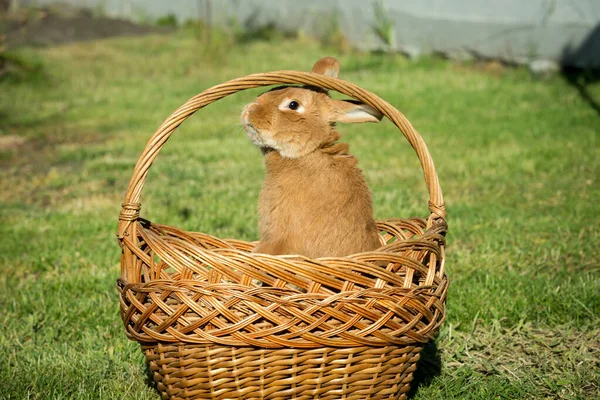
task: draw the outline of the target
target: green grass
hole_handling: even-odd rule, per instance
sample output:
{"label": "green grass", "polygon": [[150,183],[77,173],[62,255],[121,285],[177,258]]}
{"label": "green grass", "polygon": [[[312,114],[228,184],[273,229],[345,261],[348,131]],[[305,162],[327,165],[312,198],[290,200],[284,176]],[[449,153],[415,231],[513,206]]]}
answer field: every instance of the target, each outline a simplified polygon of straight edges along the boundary
{"label": "green grass", "polygon": [[[225,49],[202,47],[190,33],[180,32],[171,35],[108,40],[17,52],[20,58],[37,67],[0,81],[1,182],[0,301],[0,393],[8,399],[158,399],[146,382],[143,358],[137,344],[127,341],[119,317],[115,281],[120,273],[116,224],[123,196],[135,162],[149,136],[171,112],[190,97],[215,84],[250,73],[281,69],[307,70],[325,53],[340,57],[343,77],[379,94],[403,112],[424,137],[436,163],[447,203],[449,224],[447,269],[451,282],[448,297],[448,315],[436,344],[442,365],[440,373],[419,387],[414,399],[484,399],[597,398],[600,392],[600,232],[598,210],[600,163],[600,118],[560,76],[547,81],[532,81],[523,69],[507,70],[498,76],[473,66],[459,66],[430,57],[414,62],[383,55],[337,54],[309,41],[233,44]],[[260,91],[246,91],[213,104],[185,122],[164,147],[148,177],[142,198],[142,215],[150,220],[227,237],[257,239],[256,203],[264,173],[260,155],[239,128],[240,108]],[[427,195],[416,155],[389,121],[376,125],[341,127],[373,190],[376,217],[427,215]],[[429,359],[422,364],[422,373],[439,368]],[[588,87],[600,99],[600,84]]]}

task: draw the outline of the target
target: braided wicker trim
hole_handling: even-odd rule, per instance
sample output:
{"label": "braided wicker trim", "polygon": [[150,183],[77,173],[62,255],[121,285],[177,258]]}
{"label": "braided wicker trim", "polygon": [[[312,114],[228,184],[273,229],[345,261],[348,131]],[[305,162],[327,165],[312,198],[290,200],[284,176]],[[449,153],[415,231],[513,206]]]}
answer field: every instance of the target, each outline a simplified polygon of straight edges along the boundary
{"label": "braided wicker trim", "polygon": [[250,253],[253,243],[218,239],[202,233],[188,233],[169,226],[137,223],[138,244],[124,238],[124,245],[135,257],[143,283],[128,283],[122,280],[120,286],[122,315],[129,337],[143,343],[160,342],[177,342],[272,348],[300,348],[396,345],[427,342],[435,334],[445,315],[446,276],[442,272],[445,223],[439,223],[425,232],[425,219],[383,221],[379,228],[385,230],[388,244],[375,252],[361,253],[342,258],[324,258],[315,260],[296,256],[273,256]]}

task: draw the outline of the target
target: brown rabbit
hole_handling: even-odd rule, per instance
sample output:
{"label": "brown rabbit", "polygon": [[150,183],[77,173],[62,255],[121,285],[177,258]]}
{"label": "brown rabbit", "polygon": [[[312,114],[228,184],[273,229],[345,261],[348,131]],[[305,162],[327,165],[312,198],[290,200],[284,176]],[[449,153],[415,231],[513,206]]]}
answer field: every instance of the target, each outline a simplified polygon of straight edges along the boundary
{"label": "brown rabbit", "polygon": [[[361,170],[356,167],[357,159],[348,153],[348,145],[336,141],[341,137],[335,129],[335,123],[380,122],[382,114],[370,106],[353,101],[333,100],[324,89],[313,87],[279,87],[260,95],[254,102],[245,106],[240,118],[250,140],[263,151],[266,167],[266,178],[259,198],[259,223],[261,238],[254,252],[272,254],[299,254],[312,258],[332,256],[341,256],[377,249],[381,244],[373,217],[371,195]],[[311,72],[337,77],[340,67],[339,61],[327,56],[318,61]]]}

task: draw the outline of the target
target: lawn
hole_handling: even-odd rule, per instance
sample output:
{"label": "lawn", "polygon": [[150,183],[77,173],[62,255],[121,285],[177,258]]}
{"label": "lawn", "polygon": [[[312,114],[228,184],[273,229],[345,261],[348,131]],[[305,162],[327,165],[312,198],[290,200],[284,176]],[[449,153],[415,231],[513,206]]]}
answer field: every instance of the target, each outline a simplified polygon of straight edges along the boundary
{"label": "lawn", "polygon": [[[415,62],[387,55],[336,52],[308,39],[228,43],[207,48],[187,30],[169,34],[106,40],[16,51],[28,67],[0,80],[1,187],[0,298],[0,394],[7,399],[157,399],[158,395],[148,385],[140,346],[127,340],[119,317],[115,282],[120,273],[116,228],[121,201],[136,160],[151,134],[173,110],[192,96],[213,85],[249,73],[283,69],[308,70],[321,55],[336,55],[343,65],[340,76],[374,92],[401,110],[422,134],[436,164],[447,205],[449,229],[446,267],[450,280],[447,317],[436,342],[441,369],[431,355],[421,366],[421,381],[413,399],[591,399],[600,397],[600,222],[598,202],[600,195],[600,116],[560,75],[545,81],[532,80],[526,70],[447,61],[425,57]],[[256,203],[265,171],[259,154],[239,126],[240,108],[260,92],[255,90],[228,97],[195,114],[173,135],[152,167],[142,197],[142,216],[151,220],[222,237],[257,240]],[[416,155],[392,123],[340,127],[371,186],[376,218],[427,216],[427,192]],[[600,83],[587,87],[592,97],[600,100]]]}

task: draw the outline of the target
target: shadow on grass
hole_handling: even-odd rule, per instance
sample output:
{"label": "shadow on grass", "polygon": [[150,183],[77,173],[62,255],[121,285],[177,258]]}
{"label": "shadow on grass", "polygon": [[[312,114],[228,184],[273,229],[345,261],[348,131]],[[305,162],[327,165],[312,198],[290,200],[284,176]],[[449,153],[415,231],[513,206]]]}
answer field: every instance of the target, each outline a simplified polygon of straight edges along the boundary
{"label": "shadow on grass", "polygon": [[413,380],[411,384],[411,389],[408,394],[409,399],[413,398],[421,387],[426,387],[430,385],[434,378],[441,374],[442,367],[442,363],[435,340],[433,340],[425,344],[420,354],[420,358],[417,364],[417,368],[413,375]]}
{"label": "shadow on grass", "polygon": [[154,372],[152,371],[148,362],[144,361],[145,369],[145,381],[146,385],[154,390],[158,395],[163,396],[158,387],[158,384],[154,378]]}
{"label": "shadow on grass", "polygon": [[566,81],[577,90],[581,98],[600,116],[600,100],[593,97],[588,90],[589,85],[600,81],[600,22],[579,46],[575,48],[568,46],[563,49],[561,67],[561,74]]}
{"label": "shadow on grass", "polygon": [[561,74],[566,81],[569,84],[578,91],[580,97],[600,116],[600,100],[593,97],[588,90],[588,86],[596,82],[600,81],[600,69],[584,69],[573,67],[565,67],[563,66],[561,70]]}

